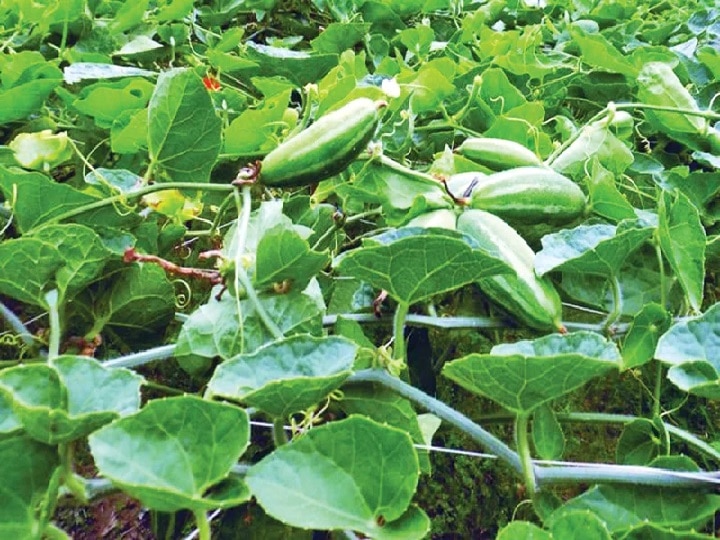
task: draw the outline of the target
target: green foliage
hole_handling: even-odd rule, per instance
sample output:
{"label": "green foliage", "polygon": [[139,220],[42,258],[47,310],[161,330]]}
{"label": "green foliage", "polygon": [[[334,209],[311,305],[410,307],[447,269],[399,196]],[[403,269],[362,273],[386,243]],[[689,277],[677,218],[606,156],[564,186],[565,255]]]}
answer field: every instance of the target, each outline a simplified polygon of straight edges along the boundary
{"label": "green foliage", "polygon": [[[720,306],[718,296],[720,160],[718,10],[704,1],[462,2],[376,0],[90,2],[17,0],[0,6],[0,354],[0,537],[63,537],[52,521],[59,498],[68,494],[82,505],[114,488],[156,512],[192,512],[201,538],[304,537],[307,529],[353,532],[370,538],[475,537],[497,534],[499,538],[704,538],[720,505],[712,491],[717,465]],[[426,447],[434,440],[450,446],[478,445],[505,464],[437,456]],[[75,450],[86,442],[100,478],[83,478]],[[272,442],[252,432],[249,421],[272,418]],[[592,429],[568,424],[602,423],[607,439],[587,441]],[[216,508],[228,511],[213,532],[206,513]]]}

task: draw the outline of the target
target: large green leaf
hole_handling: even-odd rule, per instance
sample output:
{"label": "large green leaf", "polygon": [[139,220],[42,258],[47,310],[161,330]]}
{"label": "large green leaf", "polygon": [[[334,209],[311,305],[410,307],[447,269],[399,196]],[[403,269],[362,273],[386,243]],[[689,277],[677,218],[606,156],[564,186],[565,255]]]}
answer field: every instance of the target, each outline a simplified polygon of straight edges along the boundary
{"label": "large green leaf", "polygon": [[58,448],[40,443],[24,435],[18,435],[10,438],[0,439],[0,501],[0,537],[21,539],[40,538],[43,532],[40,523],[40,504],[46,495],[54,471],[59,464]]}
{"label": "large green leaf", "polygon": [[357,346],[348,340],[338,337],[315,337],[304,334],[273,342],[250,354],[241,354],[219,365],[208,384],[207,393],[209,397],[217,397],[242,402],[278,418],[284,418],[293,413],[304,410],[320,402],[350,375],[357,350]]}
{"label": "large green leaf", "polygon": [[678,278],[692,309],[699,313],[702,304],[705,275],[705,260],[706,234],[697,209],[686,196],[679,192],[674,196],[664,191],[660,196],[658,205],[659,219],[658,234],[660,246],[671,267]]}
{"label": "large green leaf", "polygon": [[140,407],[140,386],[145,379],[123,368],[105,368],[92,358],[77,356],[60,356],[49,365],[36,364],[11,368],[0,372],[0,392],[11,402],[15,415],[22,423],[25,430],[34,438],[45,443],[54,444],[73,441],[88,434],[118,417],[132,413]]}
{"label": "large green leaf", "polygon": [[[55,182],[42,173],[21,171],[19,169],[0,167],[0,189],[6,200],[12,202],[14,220],[20,232],[24,233],[35,227],[45,224],[48,220],[71,210],[100,201],[101,199],[75,189],[68,184]],[[99,222],[108,227],[132,223],[138,219],[137,214],[129,213],[127,208],[104,207],[75,217],[73,220],[95,228]]]}
{"label": "large green leaf", "polygon": [[674,324],[659,340],[655,353],[656,359],[671,365],[668,375],[669,379],[682,390],[713,399],[720,399],[720,345],[716,337],[720,331],[720,303],[714,305],[701,316]]}
{"label": "large green leaf", "polygon": [[115,277],[111,287],[100,299],[95,307],[97,319],[104,322],[104,326],[110,326],[117,332],[132,336],[149,336],[159,329],[167,326],[172,318],[175,310],[174,288],[160,267],[150,264],[135,264],[121,270]]}
{"label": "large green leaf", "polygon": [[55,280],[62,299],[66,299],[85,287],[97,277],[105,265],[111,254],[105,247],[101,239],[91,228],[77,224],[64,224],[44,227],[34,232],[31,236],[56,247],[63,261],[63,266],[57,271]]}
{"label": "large green leaf", "polygon": [[[253,303],[247,299],[239,302],[240,315],[238,311],[238,302],[227,293],[220,301],[213,299],[193,312],[184,324],[179,336],[175,353],[182,368],[191,373],[202,373],[210,367],[211,360],[217,357],[226,360],[241,353],[251,353],[264,344],[274,339],[258,315]],[[260,303],[285,336],[302,333],[317,335],[322,333],[322,310],[310,295],[296,291],[283,295],[260,296]]]}
{"label": "large green leaf", "polygon": [[568,502],[554,513],[548,521],[552,524],[567,512],[579,510],[589,510],[601,519],[611,533],[617,534],[647,522],[676,529],[687,530],[701,526],[711,518],[720,506],[720,496],[695,491],[634,485],[629,484],[622,486],[603,485],[595,487]]}
{"label": "large green leaf", "polygon": [[[383,538],[383,526],[399,519],[406,513],[418,481],[418,461],[408,433],[357,416],[316,428],[292,443],[281,447],[254,466],[248,473],[246,480],[253,494],[268,514],[286,523],[303,528],[332,529],[348,529],[360,532],[372,538]],[[408,534],[404,538],[422,538],[427,532],[427,528],[421,532],[415,535]]]}
{"label": "large green leaf", "polygon": [[518,414],[524,414],[551,400],[570,392],[595,377],[606,374],[618,368],[620,355],[615,345],[598,334],[583,331],[565,335],[554,334],[532,341],[522,341],[512,344],[495,345],[489,354],[471,354],[445,365],[442,373],[468,390],[485,396],[499,403],[504,407]]}
{"label": "large green leaf", "polygon": [[215,112],[212,100],[200,77],[193,70],[183,69],[173,69],[160,75],[148,107],[149,121],[149,131],[148,146],[152,163],[160,166],[172,181],[205,183],[209,181],[211,172],[220,150],[222,122]]}
{"label": "large green leaf", "polygon": [[100,472],[129,494],[139,499],[144,505],[157,510],[171,512],[183,509],[207,509],[215,507],[234,506],[249,498],[249,493],[241,492],[224,501],[217,497],[209,500],[207,490],[227,477],[231,469],[248,445],[249,423],[245,411],[231,405],[208,401],[192,396],[183,396],[160,400],[153,400],[138,413],[119,420],[90,435],[90,449]]}
{"label": "large green leaf", "polygon": [[544,236],[542,240],[542,250],[536,254],[535,265],[536,271],[541,275],[553,271],[575,272],[605,276],[615,276],[628,256],[650,238],[654,229],[629,221],[625,221],[617,226],[601,224],[593,225],[583,225]]}
{"label": "large green leaf", "polygon": [[337,259],[334,264],[340,273],[366,281],[376,288],[386,290],[392,298],[408,304],[412,304],[476,281],[480,278],[507,272],[509,268],[499,259],[482,249],[469,237],[453,231],[437,229],[428,230],[420,228],[409,227],[395,230],[365,240],[363,248],[347,252]]}

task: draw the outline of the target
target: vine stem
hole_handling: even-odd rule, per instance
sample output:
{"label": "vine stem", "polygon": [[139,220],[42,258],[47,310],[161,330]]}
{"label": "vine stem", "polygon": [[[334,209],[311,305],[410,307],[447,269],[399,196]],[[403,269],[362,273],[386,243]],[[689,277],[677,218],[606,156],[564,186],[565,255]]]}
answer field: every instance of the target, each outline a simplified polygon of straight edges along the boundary
{"label": "vine stem", "polygon": [[[652,397],[653,403],[653,417],[659,418],[661,410],[661,399],[663,379],[663,368],[662,363],[657,360],[652,360],[655,364],[655,380]],[[664,261],[657,230],[655,234],[656,237],[654,241],[660,276],[660,300],[662,308],[666,309],[667,302],[665,280],[666,282]]]}
{"label": "vine stem", "polygon": [[621,103],[613,105],[617,110],[630,109],[639,109],[656,110],[700,117],[710,120],[720,120],[720,114],[710,111],[706,111],[691,109],[685,109],[681,108],[641,103]]}
{"label": "vine stem", "polygon": [[383,166],[384,166],[402,174],[409,176],[424,182],[428,182],[437,187],[442,187],[439,181],[431,175],[429,174],[414,170],[384,155],[380,154],[380,155],[370,157],[371,161],[376,160]]}
{"label": "vine stem", "polygon": [[609,328],[618,320],[622,313],[622,292],[620,282],[616,275],[612,275],[609,280],[611,290],[613,298],[613,310],[608,315],[603,325],[606,329]]}
{"label": "vine stem", "polygon": [[[699,487],[720,486],[720,476],[714,473],[685,472],[641,466],[636,466],[590,463],[553,462],[548,466],[544,463],[539,463],[535,470],[535,480],[539,486],[549,485],[585,483],[606,483],[635,484],[695,489]],[[461,430],[486,449],[504,461],[519,475],[523,475],[523,466],[520,456],[501,441],[462,414],[416,388],[390,375],[385,370],[369,369],[357,372],[347,379],[347,383],[360,383],[367,382],[380,384],[415,403]]]}
{"label": "vine stem", "polygon": [[409,304],[403,302],[399,302],[396,308],[393,321],[393,359],[402,361],[404,365],[406,358],[406,346],[404,332],[405,322],[409,309]]}
{"label": "vine stem", "polygon": [[[594,413],[571,412],[569,413],[556,413],[556,417],[558,421],[566,423],[611,424],[628,424],[636,420],[641,417],[630,415],[607,413]],[[716,460],[720,463],[720,452],[712,446],[696,436],[676,426],[666,422],[663,422],[664,427],[669,434],[693,447]],[[478,416],[477,421],[485,423],[508,422],[513,421],[515,417],[512,413],[500,413]]]}
{"label": "vine stem", "polygon": [[204,184],[189,182],[169,182],[164,183],[149,185],[132,192],[111,196],[73,209],[50,218],[44,224],[51,224],[58,223],[77,216],[89,211],[94,210],[119,203],[125,203],[127,200],[140,198],[148,194],[160,191],[175,189],[191,189],[203,191],[217,191],[231,193],[236,187],[229,184]]}
{"label": "vine stem", "polygon": [[[281,339],[285,336],[278,326],[270,317],[262,305],[256,292],[242,264],[242,257],[245,250],[251,210],[251,188],[250,184],[244,184],[240,192],[235,187],[234,196],[238,212],[234,266],[236,290],[238,282],[242,285],[248,298],[253,305],[259,317],[274,339]],[[235,296],[237,305],[238,317],[242,321],[241,307],[237,291]]]}
{"label": "vine stem", "polygon": [[199,540],[211,540],[211,533],[210,524],[207,518],[206,512],[203,510],[195,510],[193,511],[199,534],[198,533]]}
{"label": "vine stem", "polygon": [[389,374],[384,370],[374,369],[360,371],[351,376],[347,382],[365,382],[378,383],[394,391],[463,431],[484,448],[496,455],[510,465],[518,474],[522,474],[522,465],[519,455],[505,444],[461,413],[409,384]]}
{"label": "vine stem", "polygon": [[60,321],[59,306],[59,294],[56,288],[46,293],[45,298],[48,308],[50,331],[48,356],[48,360],[53,360],[59,356],[61,332],[62,333]]}
{"label": "vine stem", "polygon": [[176,344],[170,344],[151,349],[138,353],[127,355],[103,362],[103,366],[114,368],[120,367],[129,368],[140,366],[156,360],[162,360],[170,358],[174,356]]}
{"label": "vine stem", "polygon": [[531,499],[535,500],[537,489],[537,482],[531,455],[528,436],[530,412],[526,412],[517,414],[514,424],[516,445],[517,451],[521,460],[523,477],[525,482],[527,492]]}
{"label": "vine stem", "polygon": [[287,435],[282,418],[275,418],[273,421],[272,434],[273,432],[273,439],[276,447],[282,446],[288,443],[288,439]]}

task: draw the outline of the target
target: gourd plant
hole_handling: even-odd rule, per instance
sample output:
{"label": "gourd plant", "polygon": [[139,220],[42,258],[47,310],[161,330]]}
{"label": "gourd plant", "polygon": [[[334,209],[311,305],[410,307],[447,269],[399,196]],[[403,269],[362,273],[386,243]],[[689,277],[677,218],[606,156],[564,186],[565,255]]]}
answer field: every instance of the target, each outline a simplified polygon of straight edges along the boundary
{"label": "gourd plant", "polygon": [[[66,495],[83,505],[118,490],[157,514],[190,511],[202,540],[212,537],[209,510],[259,506],[270,520],[298,529],[343,531],[348,537],[421,538],[431,533],[431,519],[414,498],[419,483],[435,478],[428,450],[437,427],[460,430],[507,465],[521,479],[535,515],[496,528],[500,538],[573,538],[579,529],[589,538],[706,538],[719,503],[716,444],[675,423],[687,411],[675,398],[717,400],[719,306],[705,288],[715,280],[718,134],[712,96],[718,68],[712,33],[717,12],[692,2],[673,12],[652,3],[524,6],[513,2],[291,2],[293,10],[325,27],[321,33],[267,41],[245,35],[237,23],[296,25],[289,14],[273,1],[221,4],[78,2],[45,10],[20,2],[3,6],[2,83],[0,178],[2,233],[0,244],[0,309],[7,328],[0,351],[0,537],[67,538],[55,517]],[[483,425],[484,410],[465,414],[411,384],[420,369],[408,359],[407,328],[414,325],[488,332],[494,344],[438,363],[436,374],[502,408],[492,416],[513,425],[513,441]],[[638,414],[562,410],[569,396],[590,380],[633,373],[648,406]],[[593,463],[566,455],[564,423],[621,424],[614,463]],[[271,422],[273,439],[262,444],[250,427],[265,418]],[[563,502],[555,487],[592,486]],[[462,303],[470,293],[483,302]],[[657,28],[667,15],[674,24]]]}

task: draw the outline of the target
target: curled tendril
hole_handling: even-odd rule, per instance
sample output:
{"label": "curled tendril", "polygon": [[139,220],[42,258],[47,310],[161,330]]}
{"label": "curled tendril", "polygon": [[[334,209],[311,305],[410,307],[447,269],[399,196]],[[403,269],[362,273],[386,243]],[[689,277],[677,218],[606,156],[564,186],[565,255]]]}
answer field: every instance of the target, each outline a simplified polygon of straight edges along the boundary
{"label": "curled tendril", "polygon": [[174,287],[181,287],[185,289],[185,292],[176,291],[175,298],[175,307],[180,310],[185,309],[190,303],[192,299],[192,290],[188,282],[182,279],[176,279],[172,281]]}
{"label": "curled tendril", "polygon": [[11,347],[17,349],[19,358],[18,359],[24,358],[27,353],[29,348],[20,335],[8,332],[0,333],[0,346],[4,346]]}

